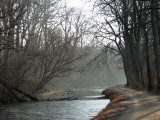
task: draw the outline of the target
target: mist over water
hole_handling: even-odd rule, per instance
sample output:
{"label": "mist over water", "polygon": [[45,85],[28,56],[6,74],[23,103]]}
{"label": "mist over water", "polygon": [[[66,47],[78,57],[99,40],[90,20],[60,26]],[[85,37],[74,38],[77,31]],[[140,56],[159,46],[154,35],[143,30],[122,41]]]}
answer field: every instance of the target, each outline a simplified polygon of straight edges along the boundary
{"label": "mist over water", "polygon": [[[111,56],[107,58],[108,60],[108,62],[103,58],[98,59],[96,62],[87,67],[85,71],[81,72],[72,72],[70,76],[62,78],[57,78],[50,82],[47,86],[48,91],[57,90],[73,89],[90,88],[96,87],[101,88],[106,88],[114,86],[120,84],[126,84],[126,79],[124,71],[122,65],[123,67],[122,62],[119,63],[118,64],[116,59],[120,59],[120,56],[118,56],[114,57],[110,55]],[[99,50],[95,50],[95,48],[94,47],[91,51],[90,49],[90,55],[86,58],[85,62],[82,62],[81,65],[85,65],[86,64],[97,56],[101,51]],[[121,68],[119,66],[120,64]]]}
{"label": "mist over water", "polygon": [[88,71],[84,73],[74,73],[70,76],[66,78],[59,78],[47,85],[49,90],[64,89],[70,89],[83,88],[98,87],[102,88],[114,86],[120,84],[124,84],[126,83],[125,76],[123,70],[118,70],[113,73],[109,73],[105,68],[95,71]]}

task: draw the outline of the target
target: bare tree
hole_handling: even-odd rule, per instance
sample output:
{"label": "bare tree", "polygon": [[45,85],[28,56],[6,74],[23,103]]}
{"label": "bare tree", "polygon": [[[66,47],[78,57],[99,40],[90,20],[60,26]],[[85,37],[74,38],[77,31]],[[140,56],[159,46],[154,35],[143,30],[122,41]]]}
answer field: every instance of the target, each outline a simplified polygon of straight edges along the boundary
{"label": "bare tree", "polygon": [[[116,45],[118,51],[121,55],[123,59],[124,69],[126,74],[127,80],[127,85],[132,87],[139,88],[154,89],[156,86],[158,90],[159,88],[159,66],[158,68],[159,62],[159,51],[159,36],[158,32],[159,28],[158,27],[159,23],[158,21],[158,17],[156,18],[155,14],[159,15],[159,11],[157,9],[159,2],[157,1],[136,1],[132,0],[126,1],[128,0],[108,1],[103,0],[95,4],[99,6],[101,13],[104,17],[104,22],[97,24],[101,27],[98,28],[98,32],[96,32],[96,36],[105,40],[107,40],[107,43],[111,45]],[[110,49],[115,50],[112,46],[107,46],[107,48]],[[157,82],[157,84],[154,83]],[[156,70],[156,75],[155,73]]]}
{"label": "bare tree", "polygon": [[[36,0],[32,1],[28,0],[27,1],[13,0],[3,0],[0,4],[0,74],[0,84],[7,89],[13,98],[19,101],[26,101],[28,98],[32,100],[38,100],[34,96],[36,92],[43,88],[50,80],[54,80],[55,77],[64,77],[69,75],[71,71],[77,70],[75,62],[76,63],[82,59],[86,54],[81,50],[75,48],[78,47],[77,43],[81,39],[84,33],[82,30],[83,28],[79,20],[81,17],[77,18],[75,24],[72,22],[72,18],[76,16],[70,15],[75,11],[66,11],[67,7],[60,4],[60,0],[53,1],[51,0]],[[72,30],[74,25],[76,30]]]}

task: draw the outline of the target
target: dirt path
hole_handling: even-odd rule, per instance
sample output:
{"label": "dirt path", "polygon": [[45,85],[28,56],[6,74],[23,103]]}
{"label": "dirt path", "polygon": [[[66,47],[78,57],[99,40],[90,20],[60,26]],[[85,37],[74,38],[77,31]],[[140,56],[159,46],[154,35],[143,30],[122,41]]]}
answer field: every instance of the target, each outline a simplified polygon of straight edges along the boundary
{"label": "dirt path", "polygon": [[[111,103],[112,104],[109,104],[107,108],[106,108],[95,118],[92,120],[160,120],[160,95],[152,94],[145,91],[139,91],[125,87],[121,85],[114,87],[107,90],[104,92],[107,94],[112,98]],[[114,96],[109,94],[112,93],[110,94],[116,93]],[[125,99],[121,99],[122,95],[124,98]],[[113,91],[111,92],[109,91]]]}
{"label": "dirt path", "polygon": [[130,118],[127,120],[160,120],[160,97],[159,95],[155,95],[144,91],[139,91],[131,89],[124,87],[117,87],[116,90],[119,91],[127,97],[128,97],[127,109],[124,112],[119,118],[119,120],[124,120],[124,118]]}

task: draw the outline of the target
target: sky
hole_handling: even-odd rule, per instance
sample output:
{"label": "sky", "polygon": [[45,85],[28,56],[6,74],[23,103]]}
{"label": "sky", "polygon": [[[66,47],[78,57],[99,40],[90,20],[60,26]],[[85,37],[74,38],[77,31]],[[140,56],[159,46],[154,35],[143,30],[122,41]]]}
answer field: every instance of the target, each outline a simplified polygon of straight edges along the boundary
{"label": "sky", "polygon": [[[81,9],[85,12],[90,12],[88,11],[92,10],[93,3],[92,0],[66,0],[67,4],[67,6],[72,7],[79,9]],[[91,2],[86,2],[89,1]]]}

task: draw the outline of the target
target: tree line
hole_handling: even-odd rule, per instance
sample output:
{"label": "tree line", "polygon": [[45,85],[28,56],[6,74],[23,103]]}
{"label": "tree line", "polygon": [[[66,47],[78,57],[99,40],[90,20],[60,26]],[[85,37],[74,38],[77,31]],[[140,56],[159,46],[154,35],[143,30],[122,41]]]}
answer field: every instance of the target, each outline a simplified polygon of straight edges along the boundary
{"label": "tree line", "polygon": [[119,53],[122,57],[124,69],[126,76],[127,82],[127,86],[140,89],[156,90],[160,90],[160,33],[160,2],[157,0],[103,0],[99,1],[96,1],[96,5],[99,9],[99,14],[103,16],[103,22],[97,22],[98,26],[96,26],[97,32],[96,30],[95,36],[100,39],[104,39],[107,41],[105,45],[106,49],[114,50]]}
{"label": "tree line", "polygon": [[21,102],[31,100],[38,100],[35,96],[36,93],[45,87],[45,86],[50,80],[54,80],[55,77],[64,77],[70,74],[71,71],[76,71],[79,61],[84,58],[87,54],[83,48],[83,39],[85,35],[88,26],[88,22],[85,18],[85,16],[81,11],[77,11],[72,8],[68,8],[65,3],[61,0],[1,0],[0,5],[0,86],[1,90],[0,97],[2,102],[5,102],[5,100],[10,99],[10,101],[17,101]]}

